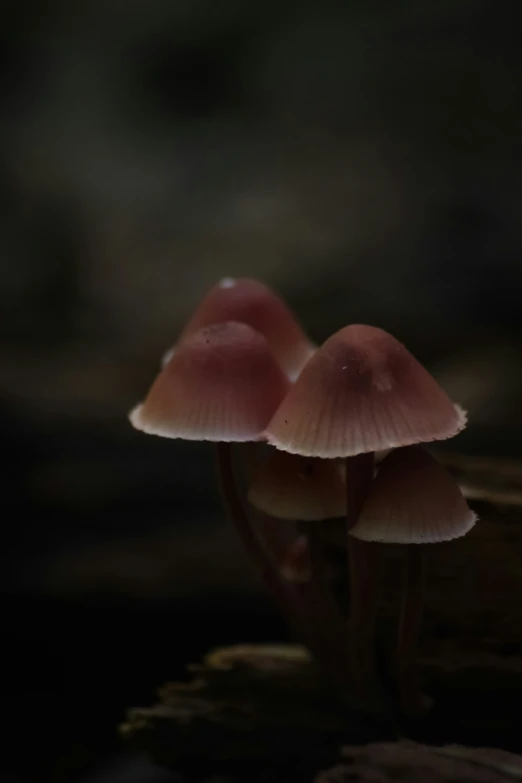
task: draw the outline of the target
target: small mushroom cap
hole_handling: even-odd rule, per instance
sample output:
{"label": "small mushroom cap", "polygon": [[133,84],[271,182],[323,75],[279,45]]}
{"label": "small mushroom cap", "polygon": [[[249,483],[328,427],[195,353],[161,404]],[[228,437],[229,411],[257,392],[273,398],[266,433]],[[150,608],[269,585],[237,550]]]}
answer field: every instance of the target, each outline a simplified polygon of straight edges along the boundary
{"label": "small mushroom cap", "polygon": [[344,516],[346,512],[346,495],[343,465],[335,461],[314,459],[274,450],[268,460],[261,468],[248,493],[248,499],[254,507],[273,517],[289,520],[317,521]]}
{"label": "small mushroom cap", "polygon": [[[263,335],[277,360],[283,369],[292,380],[297,376],[316,348],[310,341],[299,324],[282,299],[260,282],[250,279],[223,278],[205,297],[183,330],[178,345],[195,332],[209,325],[230,321],[245,323]],[[164,362],[169,360],[175,348],[171,348],[164,356]]]}
{"label": "small mushroom cap", "polygon": [[131,412],[130,419],[134,427],[147,433],[172,438],[215,441],[240,442],[258,439],[270,418],[288,390],[289,382],[274,358],[263,336],[245,324],[230,322],[201,329],[183,342],[154,382],[145,401]]}
{"label": "small mushroom cap", "polygon": [[420,447],[413,447],[393,451],[384,459],[356,524],[349,533],[360,540],[404,544],[433,543],[451,540],[465,535],[474,525],[477,519],[475,514],[468,506],[457,483],[443,466],[432,456]]}
{"label": "small mushroom cap", "polygon": [[266,429],[267,441],[279,449],[307,456],[327,458],[354,456],[361,453],[381,451],[422,442],[441,440],[454,436],[465,426],[466,418],[463,411],[455,406],[437,382],[400,342],[380,328],[353,324],[332,335],[313,355]]}

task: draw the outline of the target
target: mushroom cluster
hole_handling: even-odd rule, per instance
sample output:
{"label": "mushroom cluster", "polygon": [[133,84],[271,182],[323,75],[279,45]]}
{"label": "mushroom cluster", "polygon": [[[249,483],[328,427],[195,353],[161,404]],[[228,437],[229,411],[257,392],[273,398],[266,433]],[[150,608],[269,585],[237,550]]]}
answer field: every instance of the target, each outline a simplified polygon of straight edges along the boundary
{"label": "mushroom cluster", "polygon": [[[215,442],[223,497],[230,517],[257,571],[291,626],[341,693],[369,708],[382,703],[382,687],[375,669],[375,636],[379,550],[382,543],[405,546],[405,578],[394,665],[400,708],[409,715],[421,713],[427,704],[418,686],[416,655],[422,612],[424,545],[463,537],[477,521],[453,478],[420,444],[453,438],[466,424],[465,414],[402,344],[382,329],[363,325],[347,325],[318,347],[311,342],[282,299],[255,280],[225,278],[208,293],[163,361],[163,366],[145,399],[129,416],[134,427],[152,435]],[[329,558],[333,542],[346,553],[348,590],[336,590],[338,572]],[[247,477],[247,498],[242,497],[235,462],[249,463],[251,444],[260,452]]]}

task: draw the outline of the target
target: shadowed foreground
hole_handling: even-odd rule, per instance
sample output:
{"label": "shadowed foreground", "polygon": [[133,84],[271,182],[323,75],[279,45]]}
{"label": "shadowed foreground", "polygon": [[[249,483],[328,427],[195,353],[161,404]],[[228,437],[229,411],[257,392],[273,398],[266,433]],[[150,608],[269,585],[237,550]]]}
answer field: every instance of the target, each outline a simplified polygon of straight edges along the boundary
{"label": "shadowed foreground", "polygon": [[[340,704],[325,685],[306,652],[298,646],[239,646],[220,649],[208,655],[202,664],[188,667],[195,677],[191,682],[169,684],[161,688],[159,705],[130,711],[120,733],[135,748],[146,752],[155,763],[201,776],[218,773],[251,780],[293,779],[312,780],[315,773],[338,760],[341,745],[350,745],[354,765],[366,769],[355,778],[346,763],[319,776],[318,781],[370,781],[421,780],[488,781],[522,778],[522,758],[510,758],[507,767],[492,761],[494,754],[478,762],[472,751],[426,749],[410,744],[393,745],[394,750],[383,751],[384,745],[359,751],[358,745],[407,739],[437,746],[493,747],[514,753],[522,751],[519,723],[519,706],[522,700],[522,661],[521,466],[516,463],[487,462],[442,455],[462,483],[481,520],[465,539],[429,547],[430,565],[428,573],[422,663],[425,690],[434,700],[433,708],[423,720],[412,722],[398,718],[393,708],[386,714],[367,716]],[[386,662],[392,649],[398,612],[402,547],[383,546],[380,619],[381,674],[387,683],[391,682]],[[404,770],[394,777],[387,769],[388,762]],[[447,764],[454,770],[448,778]]]}

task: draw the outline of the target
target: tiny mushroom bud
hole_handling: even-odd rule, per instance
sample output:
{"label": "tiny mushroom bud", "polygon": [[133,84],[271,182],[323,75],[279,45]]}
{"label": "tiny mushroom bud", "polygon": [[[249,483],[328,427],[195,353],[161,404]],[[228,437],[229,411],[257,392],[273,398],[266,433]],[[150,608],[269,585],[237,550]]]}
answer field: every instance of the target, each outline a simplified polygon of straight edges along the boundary
{"label": "tiny mushroom bud", "polygon": [[346,494],[343,465],[333,460],[322,460],[300,456],[281,451],[274,450],[268,460],[261,468],[248,493],[248,499],[254,507],[276,518],[289,520],[318,521],[345,515],[346,505]]}
{"label": "tiny mushroom bud", "polygon": [[316,349],[308,338],[295,318],[281,298],[263,284],[253,279],[241,279],[225,278],[217,285],[211,289],[185,327],[176,346],[165,354],[164,361],[168,361],[181,344],[195,332],[209,325],[230,321],[245,323],[263,335],[276,359],[287,375],[293,380]]}
{"label": "tiny mushroom bud", "polygon": [[312,569],[311,565],[309,544],[306,535],[299,535],[295,541],[290,544],[280,567],[282,576],[290,582],[305,583],[309,582],[312,577]]}

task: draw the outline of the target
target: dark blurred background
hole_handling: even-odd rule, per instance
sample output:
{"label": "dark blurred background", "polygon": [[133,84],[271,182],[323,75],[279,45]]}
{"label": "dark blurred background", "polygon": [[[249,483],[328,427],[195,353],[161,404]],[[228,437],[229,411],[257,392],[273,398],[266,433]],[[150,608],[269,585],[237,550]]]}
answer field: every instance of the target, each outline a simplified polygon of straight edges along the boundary
{"label": "dark blurred background", "polygon": [[0,756],[0,781],[151,783],[172,778],[124,754],[115,731],[128,706],[153,702],[155,689],[210,647],[228,642],[285,639],[285,629],[259,588],[219,508],[209,448],[147,437],[131,430],[126,413],[144,394],[166,349],[204,292],[223,276],[257,276],[283,293],[318,342],[350,321],[378,324],[403,339],[471,413],[471,427],[450,446],[463,451],[516,457],[521,452],[522,238],[522,53],[516,3],[446,0],[383,3],[274,0],[38,0],[3,4],[0,34],[1,183],[0,248],[0,408],[2,459],[2,708],[7,721]]}

